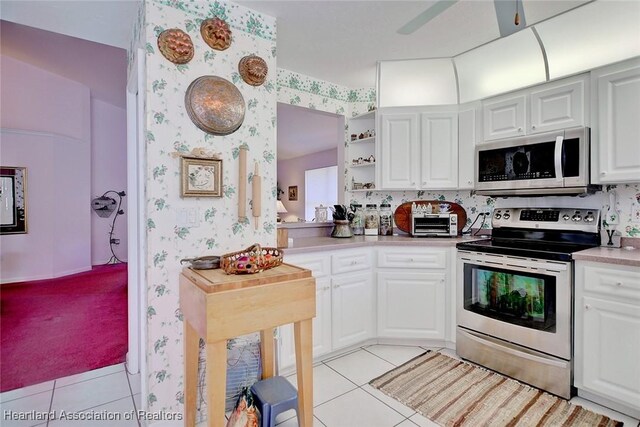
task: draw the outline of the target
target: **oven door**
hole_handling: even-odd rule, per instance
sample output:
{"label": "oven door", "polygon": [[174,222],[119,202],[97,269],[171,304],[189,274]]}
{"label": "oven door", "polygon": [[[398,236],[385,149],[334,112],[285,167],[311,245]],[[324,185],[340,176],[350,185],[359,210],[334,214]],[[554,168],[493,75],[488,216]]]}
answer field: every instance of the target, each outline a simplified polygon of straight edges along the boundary
{"label": "oven door", "polygon": [[532,349],[568,360],[571,360],[571,324],[572,274],[571,263],[476,252],[458,251],[457,322],[459,326]]}

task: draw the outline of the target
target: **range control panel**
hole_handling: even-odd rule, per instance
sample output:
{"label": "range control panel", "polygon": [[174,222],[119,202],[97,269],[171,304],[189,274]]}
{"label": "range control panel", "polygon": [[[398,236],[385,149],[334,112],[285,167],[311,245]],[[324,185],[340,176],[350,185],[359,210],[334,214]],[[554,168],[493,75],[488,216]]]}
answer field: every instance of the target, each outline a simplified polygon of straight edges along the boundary
{"label": "range control panel", "polygon": [[494,228],[504,227],[536,229],[579,230],[591,232],[597,232],[600,225],[600,213],[599,209],[580,208],[496,208],[493,213],[492,224]]}

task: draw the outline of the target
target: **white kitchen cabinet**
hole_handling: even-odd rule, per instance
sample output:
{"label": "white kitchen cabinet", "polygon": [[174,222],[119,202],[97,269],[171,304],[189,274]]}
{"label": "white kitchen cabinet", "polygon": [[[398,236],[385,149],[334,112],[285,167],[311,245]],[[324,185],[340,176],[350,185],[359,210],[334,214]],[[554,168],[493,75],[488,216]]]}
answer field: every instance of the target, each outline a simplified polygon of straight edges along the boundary
{"label": "white kitchen cabinet", "polygon": [[592,130],[591,134],[592,142],[592,178],[594,182],[603,184],[618,183],[640,182],[640,59],[635,59],[591,71],[592,112]]}
{"label": "white kitchen cabinet", "polygon": [[458,184],[458,140],[457,107],[454,112],[450,109],[439,111],[432,109],[426,112],[419,108],[405,109],[406,113],[380,113],[381,125],[380,155],[381,159],[380,175],[381,189],[389,190],[446,189],[456,189]]}
{"label": "white kitchen cabinet", "polygon": [[490,141],[505,138],[515,137],[559,130],[568,128],[588,125],[588,89],[587,81],[588,75],[584,74],[548,83],[531,88],[489,99],[483,101],[483,133],[484,141]]}
{"label": "white kitchen cabinet", "polygon": [[[316,358],[343,347],[365,341],[373,336],[375,321],[374,282],[372,272],[372,251],[368,248],[331,251],[324,251],[302,254],[285,255],[284,262],[311,270],[316,280],[316,316],[313,321],[313,357]],[[287,370],[295,366],[295,351],[292,325],[283,325],[279,330],[278,366],[280,371]]]}
{"label": "white kitchen cabinet", "polygon": [[481,104],[479,102],[469,104],[461,105],[458,115],[458,189],[474,189],[475,183],[475,146],[480,142],[481,130]]}
{"label": "white kitchen cabinet", "polygon": [[360,272],[332,276],[332,341],[334,349],[345,347],[367,340],[373,336],[374,314],[373,285],[373,278],[371,272]]}
{"label": "white kitchen cabinet", "polygon": [[380,113],[380,128],[381,132],[380,141],[380,183],[382,189],[391,190],[417,189],[419,177],[419,136],[418,132],[419,122],[419,117],[418,113],[394,114],[386,114]]}
{"label": "white kitchen cabinet", "polygon": [[458,116],[457,112],[443,113],[421,113],[421,134],[420,143],[421,174],[420,189],[456,189],[458,185]]}
{"label": "white kitchen cabinet", "polygon": [[580,396],[584,392],[592,400],[603,399],[601,403],[636,417],[640,416],[640,344],[640,268],[582,261],[576,261],[575,332],[575,361],[574,384]]}
{"label": "white kitchen cabinet", "polygon": [[347,183],[347,188],[351,191],[370,191],[377,186],[376,179],[376,121],[376,112],[375,110],[350,118],[348,124],[350,139],[345,157],[347,164],[347,169],[350,182]]}
{"label": "white kitchen cabinet", "polygon": [[526,94],[520,93],[516,95],[509,95],[491,99],[483,102],[483,123],[484,141],[494,140],[503,138],[521,136],[525,135],[526,100]]}
{"label": "white kitchen cabinet", "polygon": [[377,277],[378,295],[378,337],[440,339],[444,339],[445,325],[445,285],[446,273],[394,272],[379,272]]}
{"label": "white kitchen cabinet", "polygon": [[378,261],[377,284],[378,296],[377,335],[382,338],[411,339],[429,339],[444,340],[446,330],[447,292],[446,287],[451,285],[449,276],[450,248],[413,248],[380,246],[378,250]]}
{"label": "white kitchen cabinet", "polygon": [[533,89],[529,92],[530,114],[528,133],[532,134],[563,129],[585,125],[585,91],[587,87],[586,75],[582,75],[543,85]]}

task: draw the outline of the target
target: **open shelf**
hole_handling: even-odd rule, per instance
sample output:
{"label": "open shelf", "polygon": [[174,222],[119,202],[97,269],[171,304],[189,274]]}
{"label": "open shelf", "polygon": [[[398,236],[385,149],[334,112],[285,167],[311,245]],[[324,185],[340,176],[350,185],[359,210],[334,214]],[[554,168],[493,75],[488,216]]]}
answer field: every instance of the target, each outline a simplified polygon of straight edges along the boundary
{"label": "open shelf", "polygon": [[371,136],[373,137],[367,137],[367,138],[351,140],[350,142],[351,144],[358,143],[375,142],[375,136]]}
{"label": "open shelf", "polygon": [[357,168],[368,167],[375,166],[375,162],[370,162],[372,163],[354,164],[349,165],[349,167],[353,168]]}
{"label": "open shelf", "polygon": [[375,114],[376,110],[374,110],[354,116],[348,119],[351,120],[356,120],[369,119],[373,119]]}

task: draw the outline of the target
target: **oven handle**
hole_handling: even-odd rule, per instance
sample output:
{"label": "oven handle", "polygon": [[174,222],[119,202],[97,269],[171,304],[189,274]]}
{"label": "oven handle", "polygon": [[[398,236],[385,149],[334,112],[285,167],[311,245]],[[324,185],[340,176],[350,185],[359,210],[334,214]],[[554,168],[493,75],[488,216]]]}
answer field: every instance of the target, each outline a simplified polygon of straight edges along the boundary
{"label": "oven handle", "polygon": [[535,270],[541,270],[555,272],[567,271],[568,269],[567,263],[561,263],[539,262],[524,260],[516,260],[508,258],[503,258],[498,261],[492,261],[470,257],[460,257],[461,260],[471,263],[490,265],[503,268],[512,267],[528,270],[534,269]]}
{"label": "oven handle", "polygon": [[563,175],[562,160],[563,142],[564,136],[560,135],[556,137],[556,142],[554,154],[554,159],[556,175],[556,180],[562,181],[564,177]]}
{"label": "oven handle", "polygon": [[538,363],[555,366],[562,369],[566,368],[566,363],[559,362],[554,360],[534,355],[530,353],[514,349],[506,345],[496,343],[484,337],[481,337],[469,330],[459,331],[460,333],[466,334],[468,338],[482,345],[490,347],[500,351],[506,353]]}

